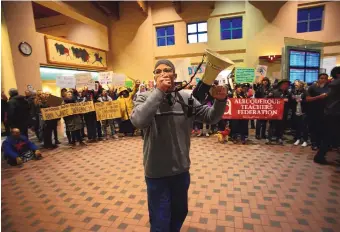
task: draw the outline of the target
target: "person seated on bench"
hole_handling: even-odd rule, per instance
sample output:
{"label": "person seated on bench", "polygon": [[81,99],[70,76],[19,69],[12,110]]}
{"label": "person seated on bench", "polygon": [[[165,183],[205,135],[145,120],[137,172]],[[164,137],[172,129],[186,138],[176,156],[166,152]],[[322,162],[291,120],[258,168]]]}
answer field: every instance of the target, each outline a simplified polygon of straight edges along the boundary
{"label": "person seated on bench", "polygon": [[10,165],[20,165],[24,162],[26,162],[34,158],[37,159],[41,159],[42,157],[41,153],[38,149],[38,147],[25,136],[20,134],[20,130],[17,128],[13,128],[10,135],[6,139],[3,143],[4,155]]}

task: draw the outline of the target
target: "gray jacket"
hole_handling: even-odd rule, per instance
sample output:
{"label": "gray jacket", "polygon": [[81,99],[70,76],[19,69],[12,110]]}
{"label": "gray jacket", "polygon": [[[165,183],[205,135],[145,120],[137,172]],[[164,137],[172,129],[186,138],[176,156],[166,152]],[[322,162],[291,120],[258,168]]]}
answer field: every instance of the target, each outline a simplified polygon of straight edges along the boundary
{"label": "gray jacket", "polygon": [[[190,138],[194,120],[202,121],[208,124],[214,124],[218,122],[224,113],[226,105],[226,101],[215,101],[213,107],[203,106],[195,99],[194,106],[201,106],[196,109],[195,116],[187,118],[187,108],[177,101],[171,106],[166,98],[166,94],[158,89],[156,89],[151,92],[145,92],[139,95],[134,103],[134,108],[132,112],[131,119],[132,124],[136,127],[144,130],[144,149],[143,147],[144,158],[143,162],[146,176],[150,178],[157,178],[171,176],[179,174],[188,171],[190,167],[190,160],[189,156],[190,144]],[[191,93],[184,91],[180,91],[176,96],[173,92],[172,96],[176,99],[187,104]]]}

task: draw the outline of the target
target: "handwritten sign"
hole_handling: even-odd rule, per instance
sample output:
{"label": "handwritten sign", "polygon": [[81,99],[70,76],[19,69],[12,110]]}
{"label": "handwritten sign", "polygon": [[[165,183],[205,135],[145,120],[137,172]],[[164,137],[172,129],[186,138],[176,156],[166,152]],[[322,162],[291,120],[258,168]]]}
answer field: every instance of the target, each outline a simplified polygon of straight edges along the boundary
{"label": "handwritten sign", "polygon": [[60,106],[54,107],[43,108],[41,109],[42,115],[43,120],[50,120],[64,117],[72,115],[88,113],[88,112],[95,111],[94,105],[92,101],[88,101],[90,102],[84,102],[74,103],[64,104]]}
{"label": "handwritten sign", "polygon": [[97,120],[98,121],[109,119],[120,118],[121,116],[120,106],[118,101],[109,101],[107,102],[101,102],[95,103],[95,107]]}
{"label": "handwritten sign", "polygon": [[89,90],[94,90],[95,88],[95,83],[93,79],[92,81],[92,77],[90,73],[77,73],[79,74],[75,74],[76,83],[76,87],[79,88],[88,87]]}
{"label": "handwritten sign", "polygon": [[126,75],[122,74],[113,73],[112,78],[112,85],[116,87],[120,87],[125,86]]}
{"label": "handwritten sign", "polygon": [[43,120],[51,120],[60,118],[60,106],[56,106],[58,107],[51,107],[45,108],[41,108],[41,111]]}
{"label": "handwritten sign", "polygon": [[56,79],[56,85],[61,88],[75,88],[76,84],[76,80],[74,76],[57,76]]}
{"label": "handwritten sign", "polygon": [[255,69],[253,68],[247,68],[237,67],[235,70],[235,77],[236,83],[253,83],[255,78]]}
{"label": "handwritten sign", "polygon": [[256,73],[255,74],[256,78],[262,77],[266,77],[267,73],[268,66],[262,65],[257,65],[256,69]]}
{"label": "handwritten sign", "polygon": [[100,72],[98,76],[98,80],[101,85],[105,85],[112,84],[113,76],[113,72],[109,71],[111,72]]}

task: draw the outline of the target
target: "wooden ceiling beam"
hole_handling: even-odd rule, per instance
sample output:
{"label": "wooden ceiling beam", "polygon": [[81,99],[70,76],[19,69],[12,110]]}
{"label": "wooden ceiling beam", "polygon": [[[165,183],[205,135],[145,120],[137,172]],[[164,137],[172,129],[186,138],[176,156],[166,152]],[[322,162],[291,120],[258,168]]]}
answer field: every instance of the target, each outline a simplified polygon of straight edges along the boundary
{"label": "wooden ceiling beam", "polygon": [[172,3],[177,14],[181,14],[182,12],[182,6],[180,1],[172,1]]}
{"label": "wooden ceiling beam", "polygon": [[141,1],[137,1],[137,3],[139,6],[142,12],[145,16],[148,16],[148,11],[147,2],[143,0]]}

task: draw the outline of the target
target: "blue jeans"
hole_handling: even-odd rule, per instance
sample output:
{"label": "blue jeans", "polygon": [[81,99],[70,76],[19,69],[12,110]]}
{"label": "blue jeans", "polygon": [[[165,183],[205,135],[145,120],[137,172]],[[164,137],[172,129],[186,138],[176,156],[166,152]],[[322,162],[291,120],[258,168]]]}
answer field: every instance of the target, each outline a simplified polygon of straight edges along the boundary
{"label": "blue jeans", "polygon": [[190,176],[189,171],[181,174],[173,176],[161,178],[150,178],[146,177],[148,200],[149,218],[151,227],[150,230],[152,232],[179,232],[187,215],[188,211],[188,191],[190,183]]}

